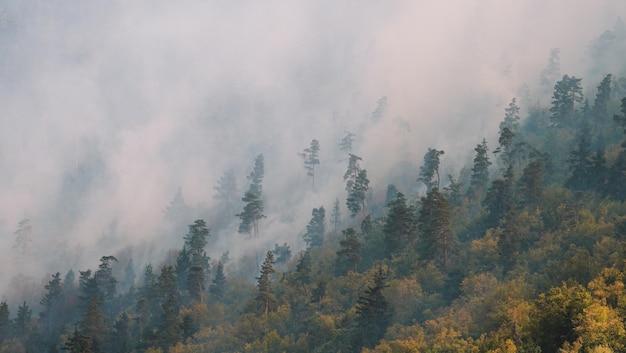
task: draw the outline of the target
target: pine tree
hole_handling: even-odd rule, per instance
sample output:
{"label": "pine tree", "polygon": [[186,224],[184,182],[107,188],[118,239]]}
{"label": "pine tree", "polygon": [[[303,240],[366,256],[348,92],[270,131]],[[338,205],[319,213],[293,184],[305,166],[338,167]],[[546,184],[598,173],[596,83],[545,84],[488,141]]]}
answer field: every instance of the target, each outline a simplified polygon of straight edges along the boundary
{"label": "pine tree", "polygon": [[188,290],[187,283],[187,279],[191,265],[191,256],[189,251],[186,246],[182,246],[184,247],[179,251],[176,262],[175,269],[176,279],[178,288],[182,291]]}
{"label": "pine tree", "polygon": [[216,192],[213,198],[217,200],[222,204],[228,209],[232,209],[238,201],[237,192],[237,183],[235,175],[233,169],[228,169],[230,170],[225,171],[218,181],[216,186],[212,187]]}
{"label": "pine tree", "polygon": [[558,48],[552,48],[550,54],[550,56],[547,67],[540,73],[540,80],[541,84],[547,87],[552,86],[556,81],[560,75],[560,57],[559,59],[560,49]]}
{"label": "pine tree", "polygon": [[57,336],[56,328],[58,327],[59,311],[61,310],[61,306],[63,295],[63,289],[59,271],[56,274],[52,275],[52,279],[45,286],[46,292],[40,302],[43,308],[39,315],[45,331],[46,335],[53,336]]}
{"label": "pine tree", "polygon": [[374,275],[374,281],[373,286],[368,286],[364,293],[359,297],[356,307],[356,315],[354,328],[352,334],[352,347],[354,352],[360,352],[362,347],[373,348],[384,335],[391,321],[391,308],[384,294],[384,289],[389,286],[386,283],[387,276],[383,268],[379,266]]}
{"label": "pine tree", "polygon": [[111,266],[111,262],[118,262],[117,258],[113,256],[103,256],[100,260],[99,268],[94,274],[94,279],[98,287],[98,291],[100,296],[101,303],[107,305],[115,298],[117,291],[117,281],[113,274]]}
{"label": "pine tree", "polygon": [[542,159],[535,159],[524,168],[523,173],[518,183],[519,189],[523,204],[528,207],[532,207],[539,212],[539,209],[543,192],[543,179],[545,171],[545,161]]}
{"label": "pine tree", "polygon": [[315,190],[315,166],[320,164],[319,155],[320,147],[319,140],[313,139],[310,144],[310,147],[304,149],[300,155],[303,159],[305,168],[307,172],[307,176],[311,177],[313,190]]}
{"label": "pine tree", "polygon": [[516,98],[512,98],[512,99],[509,105],[505,110],[505,115],[504,120],[499,124],[500,135],[503,131],[506,127],[512,132],[510,133],[516,134],[519,128],[520,124],[520,109],[516,102]]}
{"label": "pine tree", "polygon": [[288,262],[291,258],[291,253],[290,246],[286,243],[282,244],[284,245],[275,244],[273,252],[275,256],[275,263],[278,264],[283,264]]}
{"label": "pine tree", "polygon": [[215,273],[215,277],[212,282],[209,288],[209,292],[210,292],[214,299],[218,300],[222,299],[225,293],[226,279],[224,272],[224,267],[223,262],[219,261],[216,267]]}
{"label": "pine tree", "polygon": [[354,140],[355,134],[349,131],[345,131],[346,135],[342,138],[339,147],[342,152],[352,153],[352,147]]}
{"label": "pine tree", "polygon": [[161,269],[161,272],[158,278],[158,288],[159,298],[161,302],[165,302],[170,296],[174,296],[177,300],[179,297],[178,288],[176,282],[175,272],[173,267],[164,265]]}
{"label": "pine tree", "polygon": [[576,105],[583,101],[583,96],[580,78],[570,77],[568,75],[564,75],[562,79],[555,84],[552,100],[552,105],[550,109],[551,115],[551,119],[554,125],[566,125],[574,121],[576,110]]}
{"label": "pine tree", "polygon": [[113,348],[112,352],[117,353],[122,353],[131,352],[135,346],[133,337],[131,335],[131,319],[128,314],[124,310],[115,321],[113,327],[112,340],[111,345]]}
{"label": "pine tree", "polygon": [[0,344],[6,338],[9,336],[10,324],[10,320],[9,318],[10,314],[8,306],[6,300],[2,300],[0,303]]}
{"label": "pine tree", "polygon": [[236,215],[241,219],[241,222],[238,231],[243,234],[247,234],[251,237],[257,237],[259,232],[258,223],[259,220],[266,217],[263,213],[263,203],[260,197],[255,192],[248,191],[242,200],[245,204],[243,212]]}
{"label": "pine tree", "polygon": [[307,244],[308,249],[315,246],[322,246],[324,242],[325,228],[325,210],[323,206],[318,207],[320,208],[314,208],[312,211],[312,217],[307,227],[306,233],[304,235],[304,239]]}
{"label": "pine tree", "polygon": [[80,323],[81,328],[80,333],[88,338],[91,342],[91,346],[94,353],[105,352],[106,346],[106,338],[109,333],[109,327],[105,316],[101,310],[100,305],[100,300],[98,296],[94,296],[91,300],[87,308],[82,315],[83,317]]}
{"label": "pine tree", "polygon": [[335,203],[334,201],[332,212],[330,216],[330,222],[333,226],[333,230],[337,230],[339,227],[341,223],[341,214],[340,203],[338,198],[336,198]]}
{"label": "pine tree", "polygon": [[598,87],[592,110],[595,124],[604,124],[608,120],[609,114],[609,109],[608,105],[611,97],[612,74],[607,74],[602,81]]}
{"label": "pine tree", "polygon": [[416,236],[416,225],[417,221],[415,215],[415,208],[411,205],[407,205],[404,194],[398,192],[395,199],[388,204],[389,210],[383,229],[385,244],[387,248],[387,255],[390,256],[405,248],[411,242],[415,240]]}
{"label": "pine tree", "polygon": [[24,300],[23,304],[18,307],[17,316],[14,322],[14,328],[16,337],[20,338],[22,341],[26,339],[32,329],[32,325],[31,321],[32,311]]}
{"label": "pine tree", "polygon": [[301,284],[306,285],[310,285],[311,281],[312,262],[310,253],[308,250],[300,253],[300,257],[297,263],[294,275],[295,281]]}
{"label": "pine tree", "polygon": [[358,175],[351,184],[346,201],[347,208],[351,211],[351,216],[353,217],[361,211],[365,212],[365,202],[366,194],[369,189],[369,180],[367,177],[367,171],[364,169],[358,171]]}
{"label": "pine tree", "polygon": [[65,350],[69,353],[93,353],[95,352],[92,347],[92,343],[90,338],[83,334],[76,327],[72,334],[66,341],[63,346],[63,350]]}
{"label": "pine tree", "polygon": [[361,243],[356,235],[356,231],[352,228],[347,229],[342,231],[343,239],[339,241],[340,249],[336,252],[337,256],[337,268],[340,274],[345,274],[348,269],[358,273],[358,268],[361,258],[360,251],[361,253]]}
{"label": "pine tree", "polygon": [[189,226],[189,231],[185,238],[185,248],[189,250],[190,265],[187,271],[187,288],[192,298],[197,300],[203,303],[203,296],[205,288],[205,283],[206,274],[209,269],[209,258],[206,254],[205,247],[207,243],[207,239],[210,234],[210,230],[208,229],[204,220],[199,219]]}
{"label": "pine tree", "polygon": [[443,195],[435,189],[431,189],[421,200],[422,205],[418,217],[418,227],[421,236],[420,241],[421,252],[425,259],[436,259],[444,269],[447,267],[451,256],[456,245],[456,238],[451,228],[451,214],[449,204]]}
{"label": "pine tree", "polygon": [[482,197],[482,195],[489,181],[489,166],[492,164],[489,159],[486,139],[483,139],[482,143],[477,145],[474,150],[476,153],[473,163],[474,163],[471,176],[470,183],[471,187],[469,193],[475,196],[479,201]]}
{"label": "pine tree", "polygon": [[273,253],[269,250],[261,267],[260,275],[256,278],[257,282],[258,293],[256,299],[258,306],[262,313],[268,314],[276,300],[275,299],[274,293],[272,288],[271,275],[275,272],[273,267],[274,261]]}
{"label": "pine tree", "polygon": [[255,159],[255,161],[253,169],[249,176],[247,177],[250,183],[249,191],[256,194],[260,199],[262,196],[262,184],[264,176],[264,158],[263,154],[259,154]]}
{"label": "pine tree", "polygon": [[127,292],[131,290],[135,286],[136,276],[133,261],[131,257],[125,269],[124,274],[123,288],[125,292]]}
{"label": "pine tree", "polygon": [[423,160],[423,164],[420,168],[420,177],[416,180],[423,182],[428,190],[435,189],[439,190],[440,181],[439,172],[440,160],[440,156],[444,154],[445,151],[428,148],[428,150],[424,156]]}
{"label": "pine tree", "polygon": [[387,108],[387,98],[388,97],[384,96],[377,101],[377,108],[371,113],[371,117],[372,121],[376,122],[381,120],[385,115]]}
{"label": "pine tree", "polygon": [[177,310],[178,306],[178,301],[174,295],[170,295],[162,305],[162,310],[158,332],[158,338],[159,344],[164,351],[168,351],[170,347],[174,345],[182,340],[182,333],[181,326],[178,319],[178,314]]}

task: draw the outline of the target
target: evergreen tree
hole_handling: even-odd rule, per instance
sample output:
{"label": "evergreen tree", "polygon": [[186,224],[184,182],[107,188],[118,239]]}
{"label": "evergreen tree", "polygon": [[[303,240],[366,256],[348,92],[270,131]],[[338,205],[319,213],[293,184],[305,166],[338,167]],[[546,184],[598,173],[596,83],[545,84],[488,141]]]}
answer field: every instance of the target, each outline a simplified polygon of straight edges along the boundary
{"label": "evergreen tree", "polygon": [[85,336],[91,341],[90,345],[94,353],[106,352],[106,339],[109,333],[109,327],[105,316],[101,310],[100,305],[100,300],[98,296],[93,296],[87,308],[82,315],[83,317],[80,323],[81,328],[80,333]]}
{"label": "evergreen tree", "polygon": [[509,127],[505,127],[501,129],[499,138],[498,142],[500,146],[494,150],[494,154],[502,153],[500,157],[503,163],[503,169],[505,170],[513,164],[511,160],[513,152],[513,143],[515,135]]}
{"label": "evergreen tree", "polygon": [[580,191],[584,191],[593,187],[593,173],[591,142],[592,138],[591,133],[591,127],[589,122],[586,117],[583,117],[578,133],[576,148],[570,152],[570,156],[568,162],[571,175],[565,184],[565,186],[573,190]]}
{"label": "evergreen tree", "polygon": [[318,207],[320,208],[314,208],[312,211],[312,217],[307,227],[306,233],[304,235],[304,239],[307,244],[307,249],[316,246],[320,246],[324,243],[325,227],[325,210],[323,206]]}
{"label": "evergreen tree", "polygon": [[165,302],[170,296],[174,296],[177,300],[179,297],[178,288],[176,282],[175,272],[173,267],[164,265],[161,269],[161,272],[158,278],[158,289],[159,297],[161,302]]}
{"label": "evergreen tree", "polygon": [[290,246],[286,243],[282,245],[275,244],[273,252],[275,256],[275,263],[278,264],[283,264],[288,262],[291,258],[291,253]]}
{"label": "evergreen tree", "polygon": [[313,139],[310,144],[310,147],[304,149],[300,155],[303,159],[305,168],[307,172],[307,176],[311,177],[313,190],[315,189],[315,166],[320,164],[319,155],[320,147],[319,140]]}
{"label": "evergreen tree", "polygon": [[224,265],[220,260],[217,264],[215,272],[215,277],[212,282],[209,288],[209,292],[210,292],[214,299],[218,300],[222,299],[225,293],[226,279],[224,272]]}
{"label": "evergreen tree", "polygon": [[63,350],[65,350],[69,353],[92,353],[96,352],[93,349],[91,339],[79,331],[77,327],[72,334],[66,341],[63,346]]}
{"label": "evergreen tree", "polygon": [[389,210],[383,229],[385,242],[387,249],[387,255],[389,256],[402,250],[410,243],[416,239],[416,225],[417,221],[415,215],[415,208],[411,205],[407,205],[406,199],[402,193],[398,192],[395,199],[388,204]]}
{"label": "evergreen tree", "polygon": [[249,176],[247,177],[250,182],[250,186],[248,191],[254,193],[260,198],[262,197],[262,184],[264,176],[264,158],[263,154],[259,154],[255,159],[255,161],[253,169]]}
{"label": "evergreen tree", "polygon": [[384,205],[389,208],[389,203],[395,200],[396,200],[398,193],[400,192],[394,184],[388,184],[385,198]]}
{"label": "evergreen tree", "polygon": [[361,347],[373,348],[384,335],[391,321],[391,308],[384,294],[384,289],[389,286],[386,283],[387,276],[383,268],[379,266],[374,275],[373,286],[368,286],[364,293],[359,297],[356,307],[356,315],[354,329],[352,333],[352,347],[354,352],[361,352]]}
{"label": "evergreen tree", "polygon": [[63,295],[63,289],[59,271],[56,274],[52,275],[52,279],[45,286],[46,292],[40,302],[42,306],[42,309],[39,315],[45,333],[49,339],[58,334],[57,329],[59,326],[59,319]]}
{"label": "evergreen tree", "polygon": [[592,110],[595,124],[604,124],[608,120],[609,114],[609,103],[611,96],[612,74],[607,74],[602,81],[598,87]]}
{"label": "evergreen tree", "polygon": [[[626,135],[626,97],[624,97],[621,102],[621,115],[614,115],[614,120],[623,130],[624,135]],[[622,143],[622,147],[626,147],[626,138]]]}
{"label": "evergreen tree", "polygon": [[427,188],[427,190],[435,189],[439,190],[440,181],[439,172],[440,160],[440,156],[444,154],[445,151],[428,148],[428,150],[424,156],[423,164],[420,168],[420,177],[416,180],[423,182]]}
{"label": "evergreen tree", "polygon": [[125,269],[124,274],[123,288],[125,292],[127,292],[131,290],[135,286],[136,276],[133,261],[131,257]]}
{"label": "evergreen tree", "polygon": [[111,345],[113,353],[124,353],[131,352],[135,346],[133,337],[131,335],[131,319],[128,314],[124,311],[115,321],[113,328],[112,338]]}
{"label": "evergreen tree", "polygon": [[371,117],[372,121],[376,122],[381,120],[385,115],[387,108],[387,98],[388,97],[384,96],[377,101],[377,108],[371,113]]}
{"label": "evergreen tree", "polygon": [[541,200],[543,193],[543,179],[545,171],[545,161],[542,159],[535,159],[524,168],[523,173],[518,183],[521,197],[524,206],[531,207],[538,211],[540,206]]}
{"label": "evergreen tree", "polygon": [[345,131],[346,135],[342,138],[339,147],[342,152],[352,153],[352,147],[354,140],[354,138],[356,135],[349,131]]}
{"label": "evergreen tree", "polygon": [[99,296],[100,294],[98,283],[96,279],[92,275],[92,270],[89,269],[85,271],[79,271],[79,287],[80,291],[79,298],[81,301],[83,308],[86,308],[94,297]]}
{"label": "evergreen tree", "polygon": [[237,183],[235,175],[233,169],[228,169],[230,170],[225,171],[218,181],[216,186],[212,187],[216,192],[213,198],[217,200],[228,209],[233,209],[238,202],[237,191]]}
{"label": "evergreen tree", "polygon": [[339,244],[341,248],[336,252],[337,256],[337,268],[340,274],[345,274],[349,269],[357,273],[361,257],[360,253],[361,249],[361,244],[356,234],[356,232],[353,228],[349,228],[342,231],[343,237]]}
{"label": "evergreen tree", "polygon": [[158,338],[159,344],[163,351],[167,351],[178,342],[182,341],[182,333],[181,326],[178,319],[178,314],[177,310],[178,306],[178,301],[174,295],[170,295],[162,305],[162,310],[158,333]]}
{"label": "evergreen tree", "polygon": [[100,298],[101,302],[107,305],[115,298],[117,291],[117,281],[113,274],[111,266],[111,262],[118,262],[117,258],[113,256],[103,256],[100,260],[99,268],[94,274],[94,279],[97,285]]}
{"label": "evergreen tree", "polygon": [[348,195],[346,201],[347,208],[351,211],[351,216],[353,217],[361,211],[365,212],[365,200],[366,194],[369,189],[369,180],[367,177],[367,171],[363,169],[364,170],[359,170],[357,177],[351,185],[351,187],[348,191]]}
{"label": "evergreen tree", "polygon": [[570,124],[574,120],[576,111],[576,104],[583,102],[583,96],[580,78],[570,77],[568,75],[564,75],[562,79],[555,84],[552,100],[552,105],[550,109],[551,115],[551,119],[554,125]]}
{"label": "evergreen tree", "polygon": [[236,215],[241,219],[241,221],[238,232],[243,234],[247,234],[251,237],[257,237],[259,232],[258,227],[258,221],[261,219],[266,217],[263,213],[263,203],[260,197],[256,193],[248,191],[242,200],[245,204],[243,212]]}
{"label": "evergreen tree", "polygon": [[558,48],[553,48],[550,52],[549,60],[546,68],[540,72],[540,80],[541,84],[549,88],[556,82],[560,75],[560,57],[559,59],[560,49]]}
{"label": "evergreen tree", "polygon": [[474,163],[471,176],[470,183],[471,188],[469,192],[471,195],[475,195],[479,201],[482,197],[483,192],[489,181],[489,167],[491,164],[488,154],[488,149],[486,139],[483,139],[482,143],[477,145],[477,146],[474,150],[476,153],[473,163]]}
{"label": "evergreen tree", "polygon": [[340,224],[341,224],[341,214],[340,203],[338,198],[336,198],[335,203],[334,201],[332,212],[330,216],[330,222],[333,226],[333,230],[337,230],[338,229]]}
{"label": "evergreen tree", "polygon": [[9,318],[10,314],[8,306],[6,300],[2,300],[0,303],[0,344],[6,338],[9,336],[10,324],[10,320]]}
{"label": "evergreen tree", "polygon": [[444,269],[448,266],[449,260],[456,245],[456,239],[451,227],[451,216],[449,204],[445,198],[437,189],[433,188],[421,200],[422,205],[418,217],[418,229],[420,230],[421,242],[420,246],[422,255],[426,259],[436,259]]}
{"label": "evergreen tree", "polygon": [[26,256],[31,253],[32,243],[32,239],[33,227],[31,223],[30,219],[26,218],[21,220],[18,224],[18,229],[14,233],[16,237],[15,244],[13,248],[17,250],[20,256]]}
{"label": "evergreen tree", "polygon": [[267,314],[271,311],[276,300],[274,294],[274,292],[272,288],[271,275],[275,272],[273,267],[274,261],[273,253],[269,250],[261,267],[260,275],[256,278],[257,282],[258,293],[256,299],[258,306],[262,313]]}
{"label": "evergreen tree", "polygon": [[300,257],[296,265],[294,277],[296,282],[305,285],[310,285],[311,281],[312,262],[310,253],[308,250],[300,253]]}
{"label": "evergreen tree", "polygon": [[176,279],[178,288],[182,291],[188,290],[187,283],[187,279],[191,265],[191,256],[189,251],[186,246],[182,246],[184,247],[179,251],[176,262],[175,269]]}
{"label": "evergreen tree", "polygon": [[487,222],[487,227],[494,227],[498,226],[499,222],[510,209],[514,206],[513,183],[513,169],[510,165],[503,178],[496,179],[492,183],[483,202],[488,211]]}
{"label": "evergreen tree", "polygon": [[179,187],[176,193],[164,212],[165,219],[172,223],[177,230],[184,226],[186,222],[188,222],[187,218],[189,214],[190,208],[186,204],[182,193],[182,189]]}
{"label": "evergreen tree", "polygon": [[206,274],[209,269],[209,258],[206,254],[205,248],[210,231],[207,227],[205,221],[200,219],[195,221],[193,225],[189,225],[189,231],[185,238],[185,248],[189,250],[190,265],[187,271],[187,287],[190,294],[193,299],[203,302],[203,296],[205,288],[205,282]]}
{"label": "evergreen tree", "polygon": [[24,342],[28,337],[31,331],[32,327],[31,317],[33,312],[24,300],[23,304],[18,307],[17,316],[14,321],[14,326],[15,336]]}
{"label": "evergreen tree", "polygon": [[450,174],[448,175],[449,184],[445,187],[443,189],[445,193],[445,197],[449,200],[451,206],[454,207],[460,206],[462,203],[462,192],[461,194],[462,185],[459,181]]}
{"label": "evergreen tree", "polygon": [[511,133],[516,134],[519,128],[520,124],[520,109],[516,102],[516,98],[512,98],[512,99],[509,105],[505,110],[505,115],[504,120],[500,123],[499,128],[501,135],[505,128],[509,129]]}

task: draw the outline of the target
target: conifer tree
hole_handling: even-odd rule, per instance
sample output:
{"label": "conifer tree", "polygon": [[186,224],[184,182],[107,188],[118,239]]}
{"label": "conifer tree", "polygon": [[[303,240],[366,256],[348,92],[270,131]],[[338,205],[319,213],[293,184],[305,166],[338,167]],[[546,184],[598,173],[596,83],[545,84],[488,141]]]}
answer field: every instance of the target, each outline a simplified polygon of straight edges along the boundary
{"label": "conifer tree", "polygon": [[308,250],[300,253],[300,257],[296,265],[294,277],[297,282],[304,285],[309,285],[311,282],[311,278],[312,262],[310,253]]}
{"label": "conifer tree", "polygon": [[449,204],[443,195],[436,189],[431,189],[421,200],[422,205],[419,211],[418,222],[418,228],[420,231],[420,246],[422,255],[427,259],[434,259],[444,268],[448,267],[449,260],[456,245],[456,238],[451,228],[451,216]]}
{"label": "conifer tree", "polygon": [[264,209],[264,204],[262,196],[262,183],[264,175],[264,158],[262,153],[256,157],[253,170],[248,177],[250,184],[248,191],[246,191],[242,200],[245,204],[242,212],[236,215],[241,221],[239,228],[239,233],[246,234],[257,237],[259,232],[258,223],[259,220],[266,217],[263,213]]}
{"label": "conifer tree", "polygon": [[58,324],[63,296],[63,289],[59,271],[56,274],[52,275],[52,279],[45,286],[46,292],[40,302],[43,308],[39,315],[46,335],[49,335],[48,339],[57,334],[56,330]]}
{"label": "conifer tree", "polygon": [[489,167],[491,164],[488,154],[488,149],[486,139],[483,139],[482,143],[478,144],[474,150],[476,153],[473,162],[472,172],[470,182],[471,187],[469,193],[474,196],[479,200],[481,199],[484,191],[489,181]]}
{"label": "conifer tree", "polygon": [[181,325],[178,319],[178,301],[174,295],[170,295],[164,303],[163,302],[161,316],[158,333],[158,338],[159,344],[164,351],[168,351],[170,347],[174,345],[182,340],[182,334]]}
{"label": "conifer tree", "polygon": [[580,78],[570,77],[568,75],[564,75],[562,79],[555,84],[552,100],[552,104],[550,110],[552,123],[557,126],[571,124],[575,118],[576,109],[576,105],[583,101],[583,96]]}
{"label": "conifer tree", "polygon": [[423,182],[427,188],[427,190],[435,189],[439,190],[440,181],[439,172],[440,160],[440,156],[444,154],[445,151],[428,148],[428,150],[425,154],[423,160],[423,164],[420,168],[420,177],[416,180]]}
{"label": "conifer tree", "polygon": [[276,300],[275,299],[274,292],[272,288],[271,275],[275,272],[273,267],[274,261],[273,253],[269,250],[261,267],[260,275],[256,278],[257,282],[258,293],[256,299],[258,306],[262,313],[268,314]]}
{"label": "conifer tree", "polygon": [[6,338],[8,337],[10,328],[10,320],[9,318],[10,314],[8,306],[8,305],[5,299],[0,302],[0,344]]}
{"label": "conifer tree", "polygon": [[351,132],[346,130],[345,132],[346,134],[341,140],[341,141],[339,145],[340,151],[350,153],[352,152],[352,147],[354,140],[355,134]]}
{"label": "conifer tree", "polygon": [[125,268],[124,273],[123,289],[125,293],[126,292],[130,291],[135,286],[136,276],[133,262],[132,257]]}
{"label": "conifer tree", "polygon": [[218,300],[222,299],[225,293],[226,279],[224,272],[224,266],[220,260],[216,266],[215,275],[209,288],[209,292],[210,292],[214,299]]}
{"label": "conifer tree", "polygon": [[541,71],[540,76],[540,80],[541,84],[549,88],[555,83],[558,79],[560,75],[560,57],[559,59],[560,49],[558,48],[554,48],[550,50],[550,55],[548,63],[545,69]]}
{"label": "conifer tree", "polygon": [[607,74],[601,82],[597,89],[597,91],[592,110],[593,115],[595,124],[604,124],[608,120],[609,116],[609,107],[608,105],[611,98],[612,74]]}
{"label": "conifer tree", "polygon": [[353,217],[361,210],[365,211],[365,198],[366,194],[369,189],[369,180],[367,177],[367,171],[360,168],[359,162],[362,158],[353,154],[350,154],[349,162],[347,170],[344,176],[344,180],[346,183],[346,189],[348,193],[346,201],[347,208],[350,210]]}
{"label": "conifer tree", "polygon": [[499,124],[500,135],[506,127],[509,129],[511,133],[516,134],[520,126],[520,109],[517,103],[516,98],[512,98],[512,99],[509,105],[505,110],[505,115],[504,120]]}
{"label": "conifer tree", "polygon": [[391,308],[384,294],[384,289],[389,286],[386,283],[387,276],[382,266],[379,266],[374,274],[373,286],[368,286],[364,293],[359,297],[356,307],[356,315],[354,329],[352,335],[352,347],[354,352],[360,352],[362,347],[373,348],[384,335],[391,321]]}
{"label": "conifer tree", "polygon": [[203,220],[199,219],[189,226],[189,231],[185,238],[185,247],[189,250],[190,265],[187,271],[187,287],[190,294],[193,299],[203,302],[203,296],[205,288],[205,282],[206,274],[209,269],[209,258],[206,254],[205,248],[210,231]]}
{"label": "conifer tree", "polygon": [[312,217],[307,227],[306,233],[304,235],[304,239],[307,244],[307,249],[316,246],[320,246],[324,243],[325,227],[325,210],[323,206],[318,207],[320,208],[314,208],[312,211]]}
{"label": "conifer tree", "polygon": [[91,299],[91,300],[87,308],[82,315],[82,319],[80,323],[81,328],[80,333],[88,338],[94,353],[105,352],[106,346],[106,339],[109,333],[109,327],[105,316],[100,307],[100,298],[96,296]]}
{"label": "conifer tree", "polygon": [[100,260],[99,268],[94,274],[94,279],[98,287],[98,291],[100,296],[101,303],[107,305],[115,298],[117,291],[117,279],[113,275],[112,267],[111,266],[112,262],[118,262],[117,258],[113,256],[103,256]]}
{"label": "conifer tree", "polygon": [[361,243],[356,235],[356,231],[352,228],[347,229],[342,231],[343,237],[340,241],[340,249],[336,252],[337,256],[337,268],[342,275],[349,270],[356,272],[358,272],[358,268],[361,258],[360,252],[361,250]]}
{"label": "conifer tree", "polygon": [[310,144],[310,147],[304,149],[300,155],[303,159],[305,168],[307,172],[307,176],[311,177],[313,190],[315,190],[315,166],[320,164],[319,155],[320,147],[319,140],[313,139]]}
{"label": "conifer tree", "polygon": [[330,216],[330,222],[333,226],[333,230],[337,230],[338,229],[340,224],[341,224],[341,214],[340,203],[338,198],[336,198],[335,203],[334,201],[332,212]]}
{"label": "conifer tree", "polygon": [[387,255],[389,256],[398,252],[405,248],[411,242],[416,239],[417,221],[415,214],[415,208],[411,205],[407,205],[404,194],[398,192],[395,199],[388,204],[389,210],[383,229],[385,242],[387,249]]}

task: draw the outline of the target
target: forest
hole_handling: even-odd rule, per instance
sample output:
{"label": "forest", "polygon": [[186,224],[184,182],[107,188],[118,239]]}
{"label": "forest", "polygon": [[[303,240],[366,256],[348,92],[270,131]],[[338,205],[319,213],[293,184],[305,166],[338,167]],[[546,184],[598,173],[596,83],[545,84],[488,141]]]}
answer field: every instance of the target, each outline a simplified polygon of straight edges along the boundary
{"label": "forest", "polygon": [[[0,299],[0,353],[44,352],[49,353],[348,352],[358,353],[463,352],[520,353],[597,353],[626,352],[626,64],[615,72],[606,72],[602,60],[626,47],[626,26],[620,21],[592,41],[591,80],[562,71],[560,49],[552,49],[544,69],[527,80],[539,80],[543,97],[531,96],[524,85],[500,110],[493,144],[488,136],[478,136],[465,152],[445,150],[436,144],[427,148],[420,159],[396,168],[387,180],[369,179],[377,166],[359,146],[360,129],[335,131],[332,146],[323,144],[329,136],[310,136],[293,155],[302,178],[286,182],[281,194],[272,194],[277,188],[265,188],[274,157],[271,148],[256,148],[253,159],[238,162],[247,164],[243,191],[237,184],[239,170],[226,169],[213,187],[210,206],[189,206],[180,187],[158,221],[168,225],[166,236],[178,246],[159,252],[159,258],[150,261],[127,250],[106,252],[91,260],[97,267],[76,267],[72,258],[60,258],[61,267],[49,269],[33,298]],[[55,214],[65,221],[81,217],[80,193],[105,182],[96,175],[106,168],[96,152],[90,155],[63,184],[65,199]],[[11,236],[18,266],[31,260],[35,222],[25,216]],[[280,200],[301,198],[325,201],[307,212],[307,222],[298,223],[286,207],[282,218],[274,216]],[[376,123],[387,118],[394,96],[382,96],[362,119],[375,133]],[[299,239],[289,242],[273,236],[278,224]],[[471,155],[459,169],[451,155]],[[323,151],[336,151],[331,162]],[[340,194],[332,187],[341,183]]]}

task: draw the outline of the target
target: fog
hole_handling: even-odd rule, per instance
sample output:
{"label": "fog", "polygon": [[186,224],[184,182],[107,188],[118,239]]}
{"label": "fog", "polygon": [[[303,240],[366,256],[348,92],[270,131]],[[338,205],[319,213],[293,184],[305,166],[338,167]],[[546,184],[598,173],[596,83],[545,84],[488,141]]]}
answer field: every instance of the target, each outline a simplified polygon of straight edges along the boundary
{"label": "fog", "polygon": [[[347,217],[343,179],[346,162],[337,145],[347,130],[356,134],[353,152],[362,157],[375,196],[384,193],[388,182],[399,182],[406,193],[420,191],[415,181],[423,155],[429,146],[447,151],[441,162],[446,172],[457,174],[483,136],[494,146],[506,106],[524,84],[530,92],[525,103],[550,101],[539,81],[539,73],[547,64],[551,48],[560,48],[560,72],[582,77],[586,90],[595,87],[603,74],[624,75],[623,57],[605,57],[601,70],[591,68],[590,43],[626,14],[626,1],[603,0],[572,3],[566,0],[482,1],[235,1],[0,1],[0,189],[4,201],[0,206],[0,255],[6,260],[0,270],[0,296],[8,298],[37,297],[49,273],[96,268],[100,255],[118,255],[122,267],[130,256],[138,267],[162,260],[168,250],[182,247],[184,232],[165,221],[164,212],[179,188],[190,210],[187,222],[203,217],[214,231],[208,253],[214,259],[227,250],[235,258],[288,242],[294,252],[303,248],[302,233],[314,207],[325,206],[328,211],[337,196]],[[254,159],[261,152],[265,157],[264,192],[267,218],[262,221],[260,238],[251,240],[237,233],[238,217],[215,229],[215,186],[225,170],[234,170],[242,197]],[[322,150],[313,193],[298,154],[317,138]],[[29,246],[15,247],[19,221],[30,219]],[[381,96],[389,100],[384,116],[378,120],[370,118]]]}

